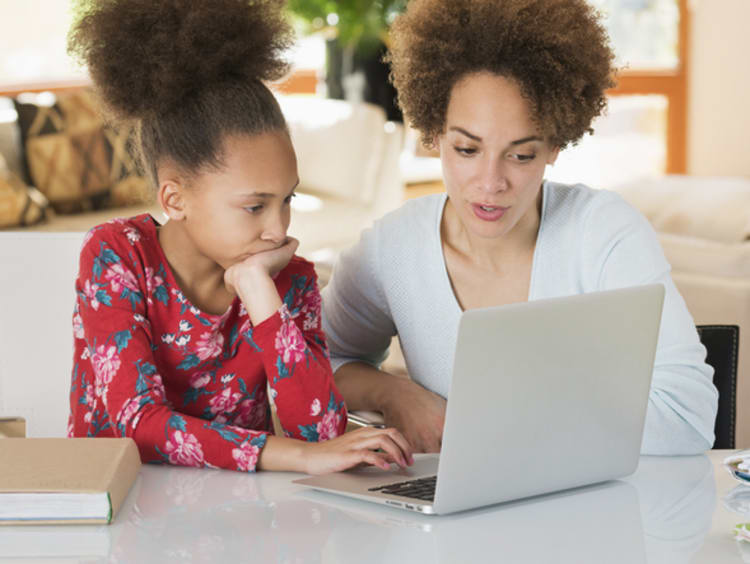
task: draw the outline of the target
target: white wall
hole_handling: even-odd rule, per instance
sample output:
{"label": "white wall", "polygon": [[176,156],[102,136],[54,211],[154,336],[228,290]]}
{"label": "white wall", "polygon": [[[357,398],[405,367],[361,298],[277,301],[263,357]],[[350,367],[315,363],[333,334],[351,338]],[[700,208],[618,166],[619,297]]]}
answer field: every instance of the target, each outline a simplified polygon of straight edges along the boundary
{"label": "white wall", "polygon": [[750,36],[747,31],[750,20],[750,0],[694,0],[690,3],[692,28],[690,48],[688,123],[688,173],[701,175],[738,175],[750,177]]}

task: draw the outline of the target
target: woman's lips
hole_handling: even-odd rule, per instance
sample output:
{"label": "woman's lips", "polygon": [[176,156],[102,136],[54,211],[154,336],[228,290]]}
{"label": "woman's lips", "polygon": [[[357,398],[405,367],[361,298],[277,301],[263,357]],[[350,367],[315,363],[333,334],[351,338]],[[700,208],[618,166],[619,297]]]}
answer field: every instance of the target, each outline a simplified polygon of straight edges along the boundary
{"label": "woman's lips", "polygon": [[508,207],[492,206],[477,204],[472,204],[472,208],[476,216],[483,221],[496,221],[503,217],[504,213],[509,209]]}

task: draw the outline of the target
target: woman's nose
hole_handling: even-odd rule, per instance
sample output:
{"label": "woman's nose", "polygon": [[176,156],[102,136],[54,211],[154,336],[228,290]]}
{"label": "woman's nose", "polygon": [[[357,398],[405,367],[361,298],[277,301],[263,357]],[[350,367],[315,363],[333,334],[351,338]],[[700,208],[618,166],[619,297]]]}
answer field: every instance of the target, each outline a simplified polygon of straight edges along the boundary
{"label": "woman's nose", "polygon": [[484,192],[489,193],[501,192],[508,189],[508,185],[504,162],[492,159],[488,159],[484,164],[480,178],[480,187]]}

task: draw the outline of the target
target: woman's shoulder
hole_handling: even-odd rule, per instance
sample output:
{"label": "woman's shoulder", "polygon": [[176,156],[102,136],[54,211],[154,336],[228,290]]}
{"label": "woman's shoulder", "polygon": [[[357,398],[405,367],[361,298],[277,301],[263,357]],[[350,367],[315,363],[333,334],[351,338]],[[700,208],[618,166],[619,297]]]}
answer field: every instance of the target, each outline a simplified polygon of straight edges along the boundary
{"label": "woman's shoulder", "polygon": [[[612,225],[621,221],[629,222],[638,219],[640,214],[616,192],[604,189],[596,189],[583,184],[569,184],[547,181],[545,185],[544,219],[546,223],[554,223],[572,226],[584,223],[588,224],[601,222]],[[561,218],[565,221],[556,221]]]}
{"label": "woman's shoulder", "polygon": [[446,197],[445,193],[437,193],[410,199],[397,208],[393,210],[374,222],[372,229],[382,244],[389,246],[395,244],[401,247],[411,240],[423,242],[428,237],[437,232],[437,223],[442,212]]}

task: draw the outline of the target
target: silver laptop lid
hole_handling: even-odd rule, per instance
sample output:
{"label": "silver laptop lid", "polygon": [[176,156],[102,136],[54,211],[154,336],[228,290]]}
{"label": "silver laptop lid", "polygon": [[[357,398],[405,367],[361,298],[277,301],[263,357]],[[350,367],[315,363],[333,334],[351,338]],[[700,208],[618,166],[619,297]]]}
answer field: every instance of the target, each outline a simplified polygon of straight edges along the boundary
{"label": "silver laptop lid", "polygon": [[659,284],[465,311],[460,319],[453,375],[440,458],[434,508],[439,513],[451,512],[611,479],[632,473],[637,467],[664,297],[664,286]]}

